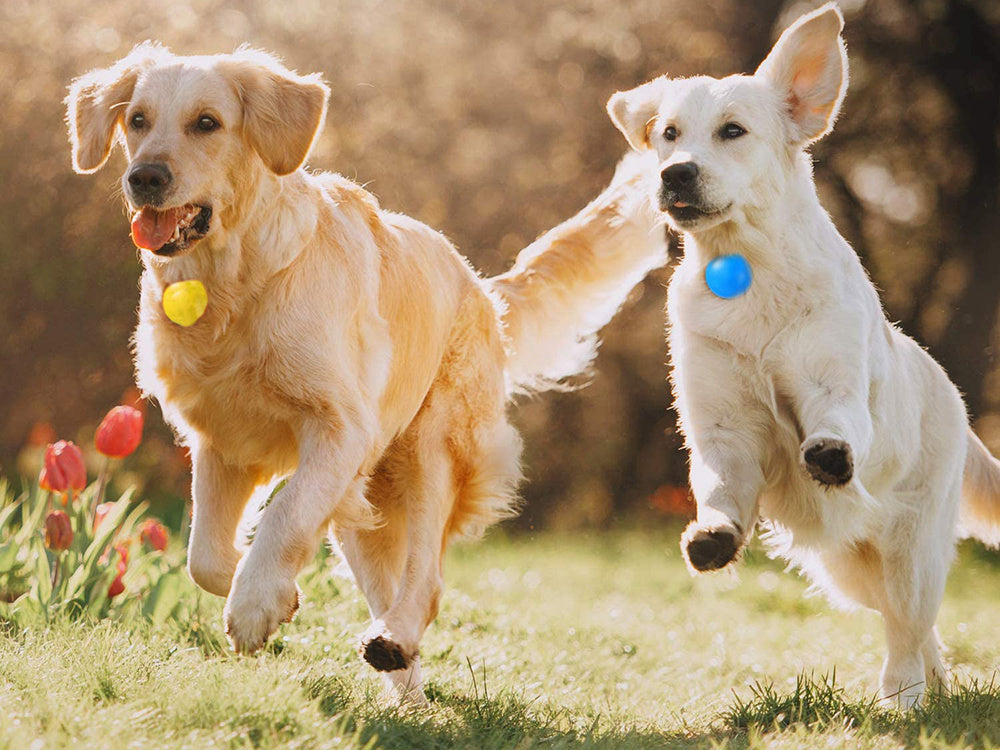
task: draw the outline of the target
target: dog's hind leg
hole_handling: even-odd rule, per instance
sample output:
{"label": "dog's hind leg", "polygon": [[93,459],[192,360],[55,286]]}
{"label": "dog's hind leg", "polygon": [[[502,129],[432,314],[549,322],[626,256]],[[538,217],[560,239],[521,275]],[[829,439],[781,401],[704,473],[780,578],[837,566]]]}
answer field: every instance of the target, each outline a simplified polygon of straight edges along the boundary
{"label": "dog's hind leg", "polygon": [[920,491],[912,501],[910,510],[882,534],[882,565],[886,596],[879,607],[886,624],[888,654],[882,674],[881,687],[883,697],[904,707],[914,706],[928,689],[941,689],[947,687],[947,671],[943,661],[935,622],[943,597],[947,575],[954,552],[954,532],[961,489],[960,468],[955,476],[943,480],[935,492]]}
{"label": "dog's hind leg", "polygon": [[[370,603],[374,620],[362,638],[361,652],[366,661],[379,671],[390,673],[405,672],[416,662],[421,635],[436,615],[441,591],[441,559],[445,529],[455,494],[451,461],[442,434],[436,441],[419,428],[400,439],[406,443],[398,449],[409,459],[399,463],[394,481],[399,482],[404,508],[405,540],[395,540],[393,569],[383,568],[381,582],[369,582],[368,587],[380,589]],[[386,599],[390,577],[397,583],[391,600]],[[365,562],[361,566],[370,570],[372,564]],[[398,554],[404,552],[401,566]]]}
{"label": "dog's hind leg", "polygon": [[[378,622],[393,604],[406,561],[407,549],[406,517],[392,482],[397,457],[394,449],[390,448],[368,486],[367,495],[374,506],[380,511],[383,524],[374,529],[346,529],[337,531],[341,551],[366,599],[372,620]],[[423,692],[419,657],[415,657],[406,669],[383,672],[384,680],[394,696],[410,703],[422,704],[426,702]]]}
{"label": "dog's hind leg", "polygon": [[397,683],[397,689],[404,690],[420,678],[417,657],[420,639],[437,614],[442,590],[442,556],[451,535],[486,525],[509,513],[514,489],[519,478],[519,438],[505,420],[500,387],[478,390],[486,380],[474,377],[459,384],[444,378],[434,387],[408,431],[394,445],[388,467],[405,521],[405,555],[392,603],[377,616],[373,607],[374,621],[362,639],[362,655],[374,668],[388,673]]}
{"label": "dog's hind leg", "polygon": [[922,654],[925,672],[925,683],[928,690],[946,690],[948,682],[948,671],[942,657],[943,647],[936,625],[924,643]]}
{"label": "dog's hind leg", "polygon": [[832,584],[835,594],[879,612],[884,620],[888,653],[884,662],[880,682],[880,696],[887,706],[909,708],[920,700],[926,689],[942,686],[948,676],[940,656],[940,646],[934,621],[942,599],[947,566],[941,559],[949,554],[940,538],[915,538],[916,525],[910,516],[888,529],[885,536],[891,543],[860,542],[847,549],[827,550],[822,553],[823,568],[816,580],[822,585]]}
{"label": "dog's hind leg", "polygon": [[917,529],[909,518],[887,531],[881,553],[884,595],[878,603],[886,628],[887,655],[881,675],[881,697],[889,704],[909,708],[919,702],[928,687],[941,685],[946,677],[934,625],[942,599],[953,541],[950,534],[942,534],[936,529]]}
{"label": "dog's hind leg", "polygon": [[[405,519],[400,517],[387,517],[385,525],[375,530],[347,530],[340,534],[342,551],[358,584],[365,596],[373,622],[379,622],[392,605],[406,560],[407,542],[406,538]],[[423,684],[418,655],[406,668],[383,673],[383,677],[394,696],[407,702],[421,704],[426,702],[422,689]],[[361,651],[363,656],[368,644],[364,644]]]}
{"label": "dog's hind leg", "polygon": [[917,582],[915,578],[921,575],[912,558],[902,557],[894,560],[890,557],[885,560],[886,596],[881,608],[886,630],[887,654],[881,674],[880,694],[886,704],[908,709],[920,701],[927,688],[927,672],[939,668],[940,656],[936,660],[939,664],[925,665],[924,655],[928,650],[928,643],[934,639],[933,625],[943,592],[943,575],[940,581]]}

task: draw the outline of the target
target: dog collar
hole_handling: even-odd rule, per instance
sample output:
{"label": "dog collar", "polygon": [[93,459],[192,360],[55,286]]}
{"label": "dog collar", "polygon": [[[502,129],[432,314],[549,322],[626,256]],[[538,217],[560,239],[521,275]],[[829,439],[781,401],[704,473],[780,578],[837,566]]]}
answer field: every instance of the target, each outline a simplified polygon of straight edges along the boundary
{"label": "dog collar", "polygon": [[705,280],[709,290],[721,299],[730,299],[743,295],[749,288],[752,281],[752,269],[745,257],[739,254],[731,254],[718,257],[709,262],[705,269]]}

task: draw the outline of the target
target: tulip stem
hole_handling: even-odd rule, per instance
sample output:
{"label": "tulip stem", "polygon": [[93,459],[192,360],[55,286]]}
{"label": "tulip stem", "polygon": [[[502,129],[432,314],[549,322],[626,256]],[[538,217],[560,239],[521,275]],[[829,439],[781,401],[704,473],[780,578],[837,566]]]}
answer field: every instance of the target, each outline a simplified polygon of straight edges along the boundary
{"label": "tulip stem", "polygon": [[58,583],[62,560],[62,553],[60,552],[55,555],[55,560],[52,569],[51,585],[52,593],[51,598],[55,598],[55,591]]}
{"label": "tulip stem", "polygon": [[191,521],[192,509],[192,502],[190,496],[185,502],[181,521],[180,532],[180,539],[187,541]]}
{"label": "tulip stem", "polygon": [[98,479],[94,502],[91,511],[91,520],[93,520],[93,513],[98,505],[102,503],[109,475],[110,457],[105,456],[103,465],[99,474]]}

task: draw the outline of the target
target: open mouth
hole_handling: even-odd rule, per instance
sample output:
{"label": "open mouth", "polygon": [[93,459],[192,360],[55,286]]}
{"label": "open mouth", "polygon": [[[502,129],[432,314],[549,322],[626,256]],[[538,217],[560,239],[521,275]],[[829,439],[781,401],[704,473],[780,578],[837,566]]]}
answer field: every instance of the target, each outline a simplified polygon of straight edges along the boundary
{"label": "open mouth", "polygon": [[202,238],[208,233],[213,209],[207,205],[187,204],[179,207],[161,210],[148,206],[142,207],[131,219],[131,237],[138,248],[147,250],[159,256],[170,257],[183,251]]}
{"label": "open mouth", "polygon": [[664,208],[668,214],[676,221],[681,224],[693,223],[702,218],[721,215],[728,210],[729,206],[719,209],[704,209],[688,203],[676,200]]}

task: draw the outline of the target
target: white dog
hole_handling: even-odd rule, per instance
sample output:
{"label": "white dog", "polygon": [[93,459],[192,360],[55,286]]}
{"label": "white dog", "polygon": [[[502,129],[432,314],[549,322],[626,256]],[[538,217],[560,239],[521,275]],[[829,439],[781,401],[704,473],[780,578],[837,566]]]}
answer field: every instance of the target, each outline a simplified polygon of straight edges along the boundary
{"label": "white dog", "polygon": [[[656,200],[668,223],[684,235],[684,256],[670,282],[668,307],[675,401],[691,457],[690,480],[699,513],[681,541],[690,566],[699,572],[722,568],[735,559],[761,517],[769,521],[771,550],[793,562],[834,598],[879,610],[885,621],[888,651],[881,677],[881,696],[911,707],[929,684],[940,684],[946,675],[934,626],[960,520],[966,531],[991,544],[1000,541],[1000,466],[969,428],[963,400],[942,369],[922,348],[886,320],[876,293],[856,255],[838,232],[817,199],[806,147],[831,129],[848,82],[841,12],[830,3],[789,27],[753,76],[660,78],[612,97],[607,109],[635,150],[656,150],[662,173]],[[725,300],[711,293],[704,276],[709,261],[738,253],[752,266],[752,283],[744,295]]]}

